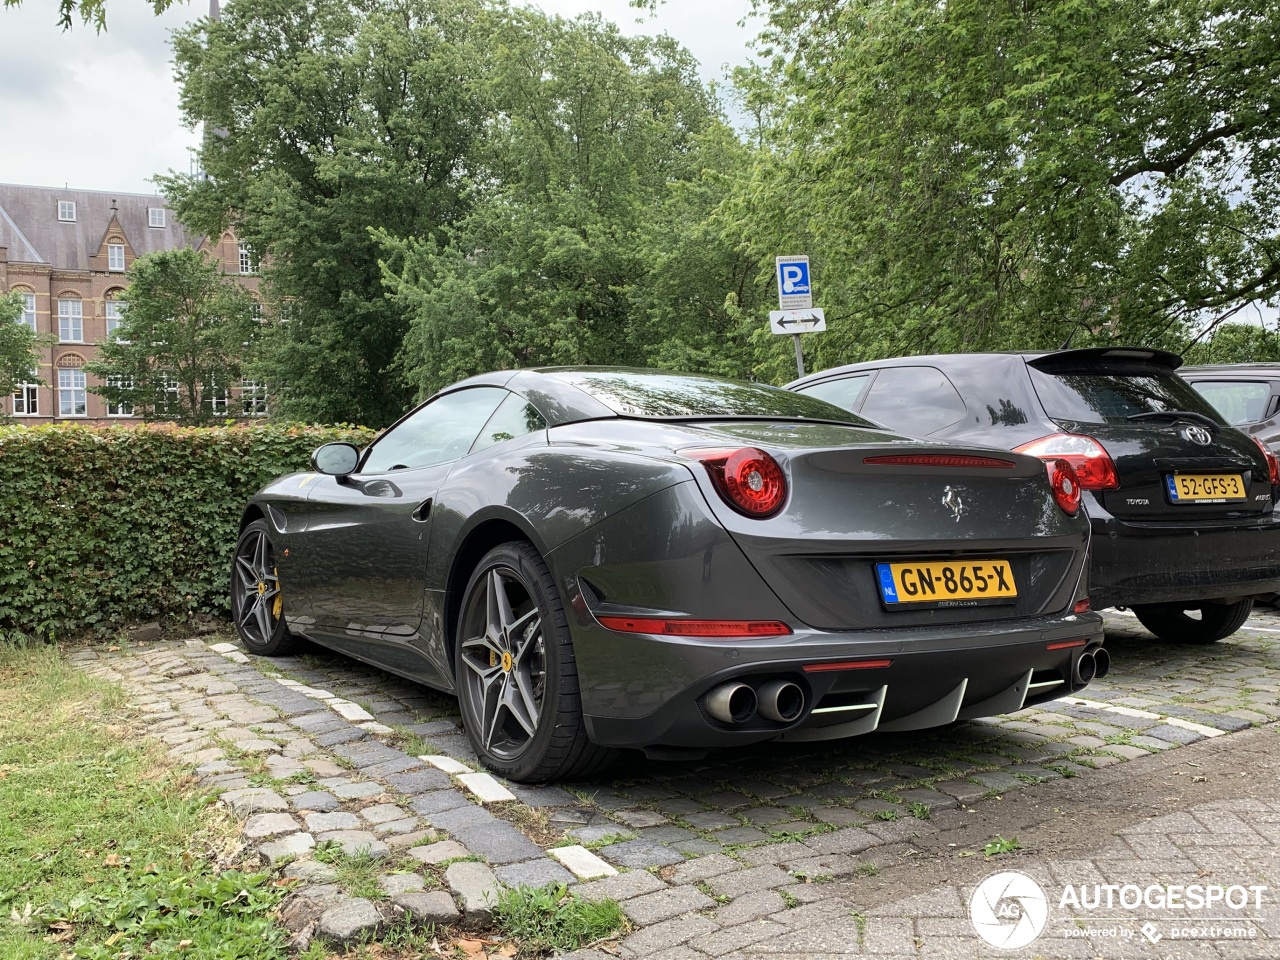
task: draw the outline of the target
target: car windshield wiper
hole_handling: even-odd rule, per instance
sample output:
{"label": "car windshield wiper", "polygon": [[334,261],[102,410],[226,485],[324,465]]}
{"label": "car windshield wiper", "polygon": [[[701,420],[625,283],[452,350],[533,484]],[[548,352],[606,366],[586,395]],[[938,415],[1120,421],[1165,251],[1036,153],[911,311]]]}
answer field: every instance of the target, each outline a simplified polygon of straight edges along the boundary
{"label": "car windshield wiper", "polygon": [[1161,420],[1173,421],[1188,420],[1202,424],[1216,431],[1222,426],[1208,416],[1199,412],[1175,410],[1167,410],[1163,411],[1153,411],[1131,415],[1126,418],[1130,421]]}

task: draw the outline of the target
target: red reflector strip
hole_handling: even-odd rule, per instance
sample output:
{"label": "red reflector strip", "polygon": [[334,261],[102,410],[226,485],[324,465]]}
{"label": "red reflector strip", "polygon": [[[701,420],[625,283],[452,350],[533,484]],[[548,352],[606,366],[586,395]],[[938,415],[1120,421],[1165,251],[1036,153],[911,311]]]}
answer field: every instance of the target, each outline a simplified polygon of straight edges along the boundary
{"label": "red reflector strip", "polygon": [[602,626],[618,632],[693,637],[734,638],[767,637],[789,635],[793,632],[785,623],[774,621],[752,621],[637,618],[614,616],[602,616],[597,618]]}
{"label": "red reflector strip", "polygon": [[1090,598],[1085,597],[1076,601],[1073,608],[1073,612],[1077,614],[1087,612],[1091,609],[1091,603]]}
{"label": "red reflector strip", "polygon": [[1089,641],[1085,639],[1076,640],[1061,642],[1048,645],[1046,650],[1053,651],[1078,647],[1085,646]]}
{"label": "red reflector strip", "polygon": [[863,463],[871,465],[926,466],[933,467],[962,467],[996,469],[1011,469],[1015,467],[1014,462],[998,458],[948,454],[916,454],[912,455],[885,455],[864,458]]}
{"label": "red reflector strip", "polygon": [[804,672],[811,673],[867,669],[880,669],[890,667],[893,661],[889,658],[879,660],[867,660],[834,662],[807,664],[802,667]]}

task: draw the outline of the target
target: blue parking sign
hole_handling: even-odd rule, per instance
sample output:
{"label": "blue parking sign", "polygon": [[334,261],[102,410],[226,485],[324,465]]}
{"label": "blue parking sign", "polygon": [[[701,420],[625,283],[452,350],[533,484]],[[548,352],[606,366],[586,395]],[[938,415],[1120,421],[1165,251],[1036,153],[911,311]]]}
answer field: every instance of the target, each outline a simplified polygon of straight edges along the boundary
{"label": "blue parking sign", "polygon": [[809,260],[807,255],[776,257],[776,276],[778,287],[780,310],[808,309],[812,307],[812,294],[810,282]]}

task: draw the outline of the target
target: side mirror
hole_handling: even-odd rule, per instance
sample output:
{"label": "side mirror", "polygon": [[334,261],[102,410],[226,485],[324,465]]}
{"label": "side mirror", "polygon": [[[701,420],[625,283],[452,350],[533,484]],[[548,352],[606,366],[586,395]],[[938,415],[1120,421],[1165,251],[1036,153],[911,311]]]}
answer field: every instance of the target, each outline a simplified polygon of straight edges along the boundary
{"label": "side mirror", "polygon": [[358,465],[360,453],[354,445],[343,442],[334,442],[323,445],[315,450],[310,458],[313,469],[320,473],[338,477],[344,477],[354,472]]}

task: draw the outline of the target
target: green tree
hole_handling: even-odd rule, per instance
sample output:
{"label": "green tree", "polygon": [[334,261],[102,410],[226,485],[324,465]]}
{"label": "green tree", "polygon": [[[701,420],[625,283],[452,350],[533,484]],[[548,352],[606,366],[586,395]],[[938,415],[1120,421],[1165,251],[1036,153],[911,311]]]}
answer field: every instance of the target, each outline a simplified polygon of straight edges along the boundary
{"label": "green tree", "polygon": [[32,371],[36,369],[38,358],[36,351],[39,342],[34,332],[20,321],[24,310],[24,303],[20,294],[12,293],[6,296],[0,296],[0,397],[11,395],[18,384],[24,382],[32,382]]}
{"label": "green tree", "polygon": [[230,222],[261,256],[270,312],[284,320],[266,331],[251,371],[278,391],[275,410],[287,418],[381,426],[398,417],[413,395],[396,363],[407,324],[401,310],[385,298],[373,226],[403,236],[434,238],[465,209],[461,189],[477,140],[486,133],[482,77],[487,71],[489,11],[477,0],[241,0],[228,6],[221,22],[202,21],[175,35],[175,57],[185,119],[210,131],[199,156],[205,176],[171,176],[163,184],[184,221],[213,234]]}
{"label": "green tree", "polygon": [[1272,362],[1280,361],[1280,332],[1247,323],[1226,323],[1217,327],[1208,339],[1192,344],[1182,353],[1187,364]]}
{"label": "green tree", "polygon": [[817,299],[827,310],[831,332],[813,340],[821,364],[894,353],[1059,345],[1074,330],[1077,344],[1121,340],[1179,348],[1186,333],[1280,292],[1280,141],[1274,134],[1280,99],[1280,38],[1276,0],[1066,0],[1056,3],[1006,3],[987,0],[760,0],[769,23],[758,44],[767,66],[754,94],[773,88],[768,136],[751,182],[735,200],[741,234],[759,255],[807,251],[813,255]]}
{"label": "green tree", "polygon": [[421,394],[483,369],[560,363],[647,364],[740,372],[747,364],[739,303],[756,298],[754,262],[721,237],[707,219],[728,190],[729,174],[748,168],[749,155],[719,118],[719,107],[698,79],[693,58],[668,38],[627,38],[595,15],[566,20],[514,9],[494,33],[495,66],[488,92],[494,111],[472,181],[471,210],[441,238],[418,239],[382,232],[392,264],[387,282],[413,321],[404,352],[404,367]]}
{"label": "green tree", "polygon": [[104,386],[90,388],[113,404],[129,405],[147,420],[170,420],[197,425],[225,420],[231,410],[227,400],[229,388],[239,385],[243,358],[258,329],[252,297],[202,254],[189,248],[155,253],[138,258],[130,268],[122,318],[114,338],[103,344],[98,359],[86,364],[86,370],[105,381]]}

